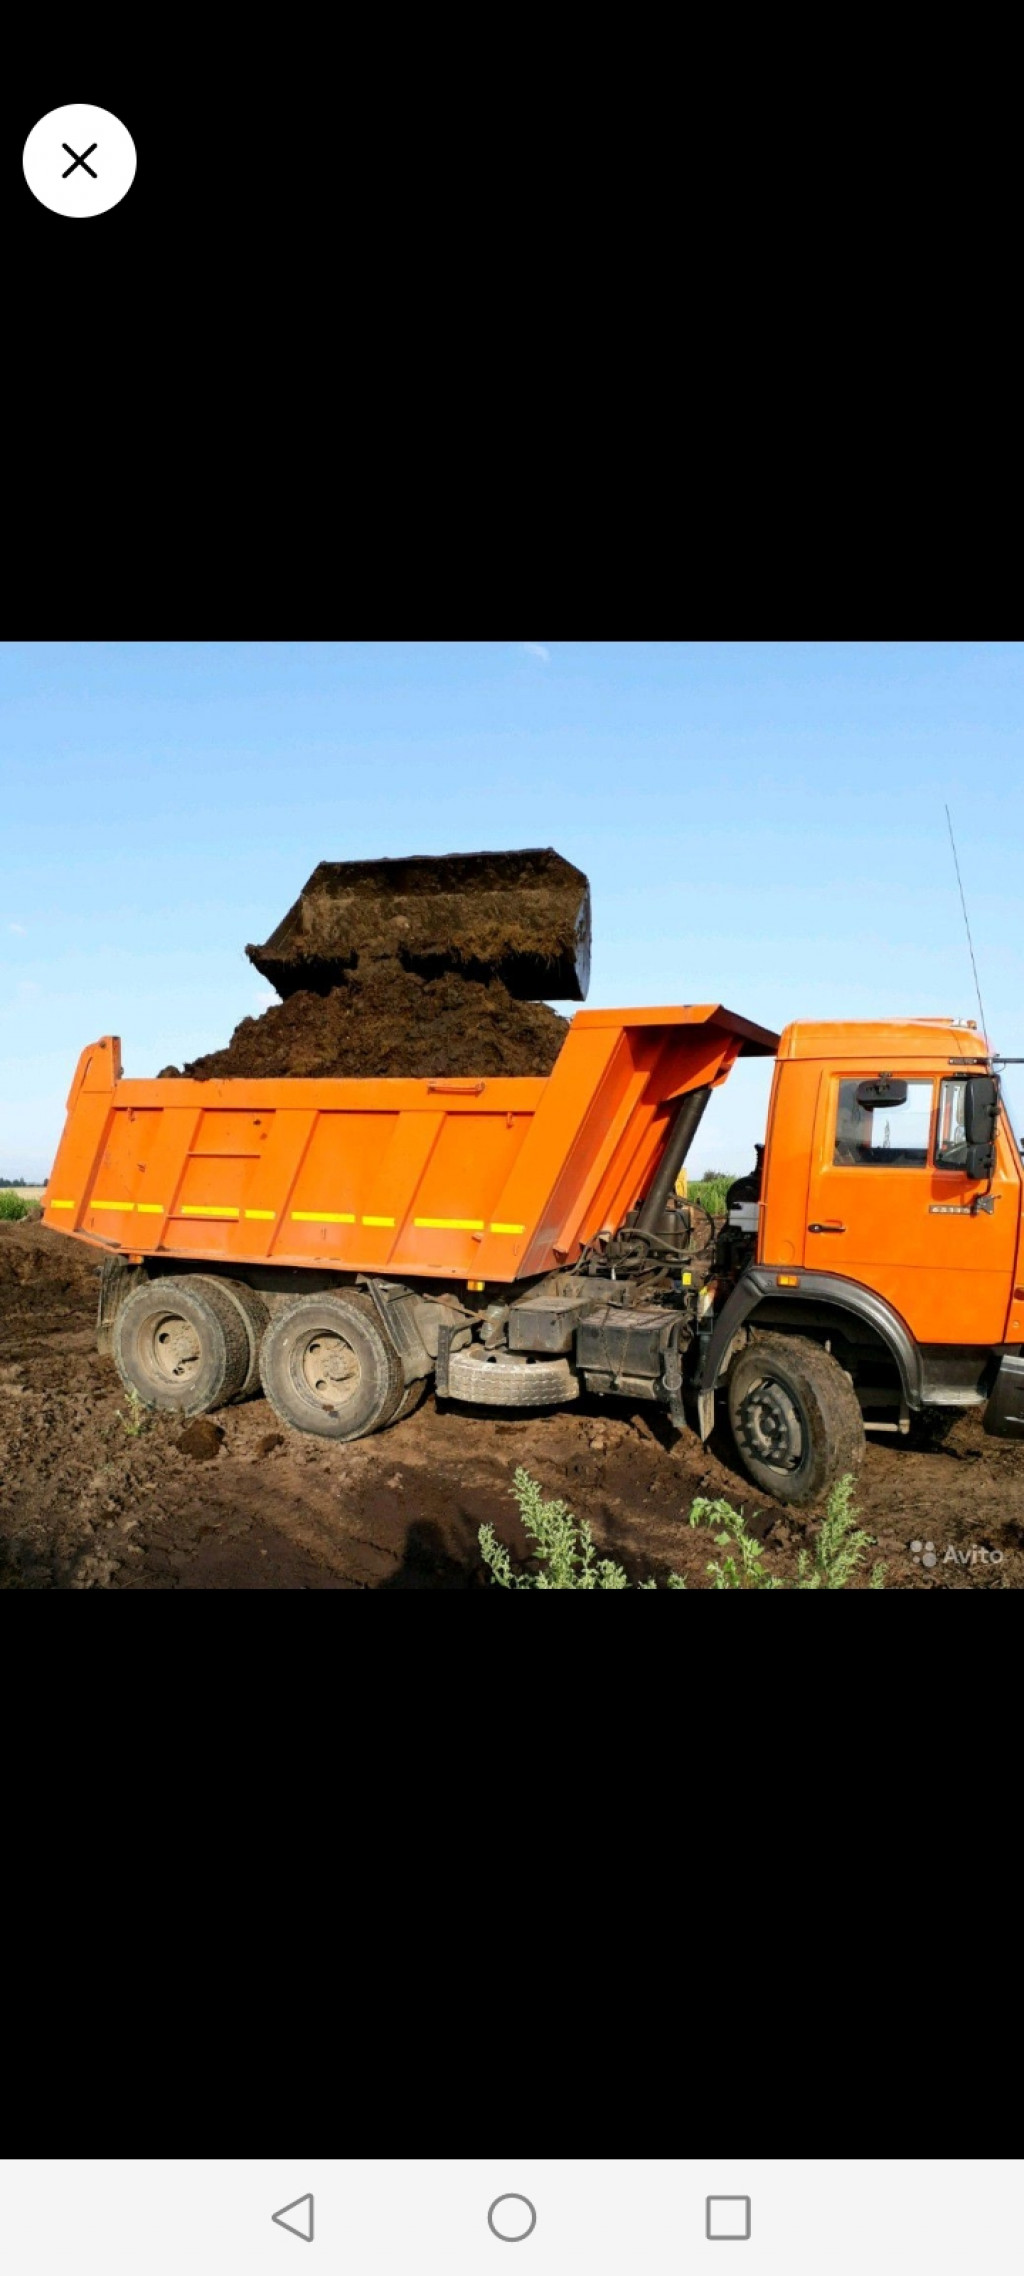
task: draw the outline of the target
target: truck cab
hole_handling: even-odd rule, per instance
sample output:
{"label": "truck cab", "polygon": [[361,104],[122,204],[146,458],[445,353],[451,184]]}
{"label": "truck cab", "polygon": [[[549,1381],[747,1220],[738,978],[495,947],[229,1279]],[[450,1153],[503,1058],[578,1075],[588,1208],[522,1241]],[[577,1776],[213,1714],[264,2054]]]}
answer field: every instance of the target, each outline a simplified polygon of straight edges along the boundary
{"label": "truck cab", "polygon": [[1024,1434],[1024,1261],[1020,1250],[1024,1173],[1018,1144],[984,1040],[969,1022],[918,1020],[895,1023],[794,1023],[780,1037],[772,1090],[756,1229],[746,1204],[747,1262],[732,1249],[734,1285],[720,1308],[701,1377],[701,1428],[709,1428],[713,1393],[725,1383],[733,1428],[748,1468],[776,1493],[786,1480],[771,1474],[793,1455],[792,1395],[766,1379],[758,1390],[749,1351],[773,1346],[794,1337],[815,1344],[852,1387],[866,1427],[939,1435],[965,1406],[987,1404],[986,1426],[1004,1434]]}

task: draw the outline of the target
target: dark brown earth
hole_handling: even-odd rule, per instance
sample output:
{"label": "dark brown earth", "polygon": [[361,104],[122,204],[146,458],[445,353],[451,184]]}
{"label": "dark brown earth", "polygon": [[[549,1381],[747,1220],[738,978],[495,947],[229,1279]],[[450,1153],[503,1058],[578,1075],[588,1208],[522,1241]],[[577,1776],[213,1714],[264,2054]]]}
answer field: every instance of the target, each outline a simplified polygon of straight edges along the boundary
{"label": "dark brown earth", "polygon": [[558,1055],[568,1023],[546,1004],[515,1001],[499,979],[483,982],[450,972],[428,980],[387,959],[352,972],[326,995],[301,990],[259,1017],[242,1020],[227,1046],[184,1066],[183,1073],[192,1077],[331,1076],[438,1076],[548,1075]]}
{"label": "dark brown earth", "polygon": [[[685,1522],[695,1495],[722,1496],[747,1512],[773,1574],[791,1576],[800,1546],[813,1546],[817,1519],[790,1515],[748,1486],[723,1439],[705,1450],[689,1433],[677,1439],[648,1406],[592,1402],[519,1420],[427,1402],[402,1424],[351,1446],[334,1446],[283,1430],[262,1398],[187,1425],[145,1416],[138,1434],[115,1368],[95,1351],[96,1267],[87,1248],[36,1224],[0,1224],[0,1586],[34,1589],[461,1589],[490,1586],[477,1549],[478,1527],[489,1521],[517,1555],[526,1549],[509,1489],[519,1464],[590,1521],[600,1552],[616,1557],[636,1580],[679,1571],[691,1588],[709,1586],[705,1566],[717,1552]],[[892,1438],[870,1443],[856,1493],[863,1521],[876,1537],[889,1588],[1024,1587],[1024,1448],[986,1438],[972,1415],[960,1421],[944,1448],[923,1454]],[[928,1570],[909,1553],[910,1540],[934,1541],[938,1564]],[[947,1549],[974,1562],[944,1562]]]}
{"label": "dark brown earth", "polygon": [[550,848],[320,863],[267,942],[246,948],[250,960],[284,998],[298,989],[326,992],[350,969],[385,955],[428,978],[445,968],[479,980],[499,979],[517,999],[585,998],[589,982],[591,925],[589,884],[585,874]]}

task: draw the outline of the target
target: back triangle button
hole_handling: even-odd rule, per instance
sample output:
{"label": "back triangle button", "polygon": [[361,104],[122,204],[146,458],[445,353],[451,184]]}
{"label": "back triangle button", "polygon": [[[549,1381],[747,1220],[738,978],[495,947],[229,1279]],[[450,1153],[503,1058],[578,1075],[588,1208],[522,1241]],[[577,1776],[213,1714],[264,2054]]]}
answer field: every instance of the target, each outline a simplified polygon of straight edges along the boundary
{"label": "back triangle button", "polygon": [[274,2213],[271,2217],[274,2222],[305,2241],[313,2242],[314,2236],[314,2199],[312,2193],[307,2193]]}

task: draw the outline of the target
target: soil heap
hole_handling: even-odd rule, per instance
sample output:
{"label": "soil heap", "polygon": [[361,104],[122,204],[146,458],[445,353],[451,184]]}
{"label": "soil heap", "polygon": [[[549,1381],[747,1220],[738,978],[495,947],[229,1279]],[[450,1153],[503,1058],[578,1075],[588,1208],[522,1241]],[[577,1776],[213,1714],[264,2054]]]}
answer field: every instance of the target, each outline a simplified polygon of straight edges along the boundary
{"label": "soil heap", "polygon": [[320,865],[266,945],[246,949],[250,959],[286,1000],[240,1023],[227,1046],[187,1064],[181,1072],[194,1078],[547,1075],[555,1063],[569,1023],[538,998],[544,992],[583,998],[589,981],[590,908],[588,879],[551,850]]}
{"label": "soil heap", "polygon": [[546,1004],[517,1002],[500,981],[480,982],[452,972],[427,980],[388,960],[351,973],[326,995],[300,990],[260,1016],[243,1019],[227,1046],[183,1067],[183,1074],[197,1078],[289,1076],[454,1076],[550,1073],[569,1023]]}

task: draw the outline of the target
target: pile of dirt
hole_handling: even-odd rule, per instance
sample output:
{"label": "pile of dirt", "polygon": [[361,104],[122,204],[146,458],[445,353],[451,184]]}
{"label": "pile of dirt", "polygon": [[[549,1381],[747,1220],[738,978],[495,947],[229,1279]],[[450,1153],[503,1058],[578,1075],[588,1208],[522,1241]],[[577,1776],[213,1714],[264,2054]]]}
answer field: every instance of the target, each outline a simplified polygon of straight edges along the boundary
{"label": "pile of dirt", "polygon": [[357,967],[326,994],[302,989],[261,1016],[242,1020],[227,1046],[186,1065],[182,1071],[192,1078],[241,1077],[440,1077],[549,1074],[556,1061],[569,1023],[546,1004],[517,1001],[500,980],[481,981],[450,971],[431,979],[407,970],[395,960],[385,959]]}
{"label": "pile of dirt", "polygon": [[3,1238],[0,1242],[0,1309],[7,1320],[41,1309],[48,1312],[63,1302],[80,1302],[95,1312],[101,1259],[98,1253],[81,1243],[31,1220],[3,1225]]}

